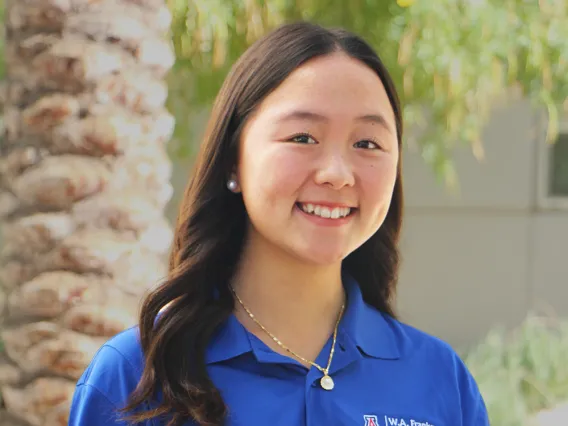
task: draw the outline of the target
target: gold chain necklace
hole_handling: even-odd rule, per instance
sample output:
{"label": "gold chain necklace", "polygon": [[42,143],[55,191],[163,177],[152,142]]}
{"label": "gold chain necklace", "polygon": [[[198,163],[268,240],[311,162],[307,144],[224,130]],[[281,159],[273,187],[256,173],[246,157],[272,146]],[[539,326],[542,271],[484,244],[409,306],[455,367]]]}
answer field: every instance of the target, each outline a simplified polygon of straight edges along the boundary
{"label": "gold chain necklace", "polygon": [[329,371],[331,364],[334,355],[339,324],[343,314],[345,306],[345,304],[342,304],[335,326],[333,334],[333,339],[327,365],[325,368],[312,361],[309,360],[297,354],[285,345],[275,336],[271,333],[261,324],[247,307],[237,294],[233,287],[231,286],[231,290],[241,306],[252,320],[277,344],[292,355],[303,362],[313,366],[323,373],[323,377],[320,379],[320,383],[323,389],[330,391],[334,388],[334,381],[329,375]]}

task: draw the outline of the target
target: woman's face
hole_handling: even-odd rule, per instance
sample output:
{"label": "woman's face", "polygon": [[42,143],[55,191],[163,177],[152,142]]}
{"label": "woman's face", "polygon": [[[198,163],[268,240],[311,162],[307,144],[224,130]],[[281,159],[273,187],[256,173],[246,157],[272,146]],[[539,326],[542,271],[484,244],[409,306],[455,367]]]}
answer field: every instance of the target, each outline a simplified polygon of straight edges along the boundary
{"label": "woman's face", "polygon": [[343,54],[337,53],[311,60],[297,69],[274,91],[263,101],[248,122],[242,135],[236,176],[251,223],[248,243],[283,251],[303,261],[321,265],[339,262],[369,239],[383,223],[390,204],[397,173],[397,164],[399,156],[394,114],[383,85],[375,72],[362,63]]}

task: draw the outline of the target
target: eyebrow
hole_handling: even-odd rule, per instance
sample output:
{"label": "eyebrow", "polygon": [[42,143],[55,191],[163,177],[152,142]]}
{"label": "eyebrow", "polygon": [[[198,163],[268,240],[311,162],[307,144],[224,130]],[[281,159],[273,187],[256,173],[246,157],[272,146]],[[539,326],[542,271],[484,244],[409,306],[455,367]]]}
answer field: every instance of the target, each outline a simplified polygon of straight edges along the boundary
{"label": "eyebrow", "polygon": [[[314,112],[302,110],[295,110],[281,116],[277,121],[281,122],[297,120],[307,120],[325,122],[329,121],[328,117]],[[383,127],[390,132],[393,133],[393,131],[391,127],[383,115],[377,114],[367,114],[360,116],[356,117],[356,121],[361,121],[379,125]]]}

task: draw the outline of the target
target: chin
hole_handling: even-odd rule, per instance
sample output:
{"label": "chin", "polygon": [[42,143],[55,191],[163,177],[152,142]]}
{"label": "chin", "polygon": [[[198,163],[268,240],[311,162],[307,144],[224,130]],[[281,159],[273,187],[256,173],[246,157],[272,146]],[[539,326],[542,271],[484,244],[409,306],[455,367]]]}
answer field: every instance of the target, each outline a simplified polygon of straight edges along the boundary
{"label": "chin", "polygon": [[345,257],[347,257],[347,254],[344,249],[334,251],[329,249],[329,246],[326,250],[319,249],[307,250],[303,250],[295,253],[295,256],[302,260],[303,262],[317,266],[327,266],[336,264],[342,262]]}

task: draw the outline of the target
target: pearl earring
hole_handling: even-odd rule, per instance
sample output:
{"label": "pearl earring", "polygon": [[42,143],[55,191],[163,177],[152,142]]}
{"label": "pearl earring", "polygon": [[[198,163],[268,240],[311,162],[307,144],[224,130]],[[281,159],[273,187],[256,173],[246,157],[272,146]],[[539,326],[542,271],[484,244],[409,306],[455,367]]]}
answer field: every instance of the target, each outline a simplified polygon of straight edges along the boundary
{"label": "pearl earring", "polygon": [[230,179],[227,183],[227,187],[230,191],[234,192],[238,189],[238,185],[236,180],[234,179]]}

